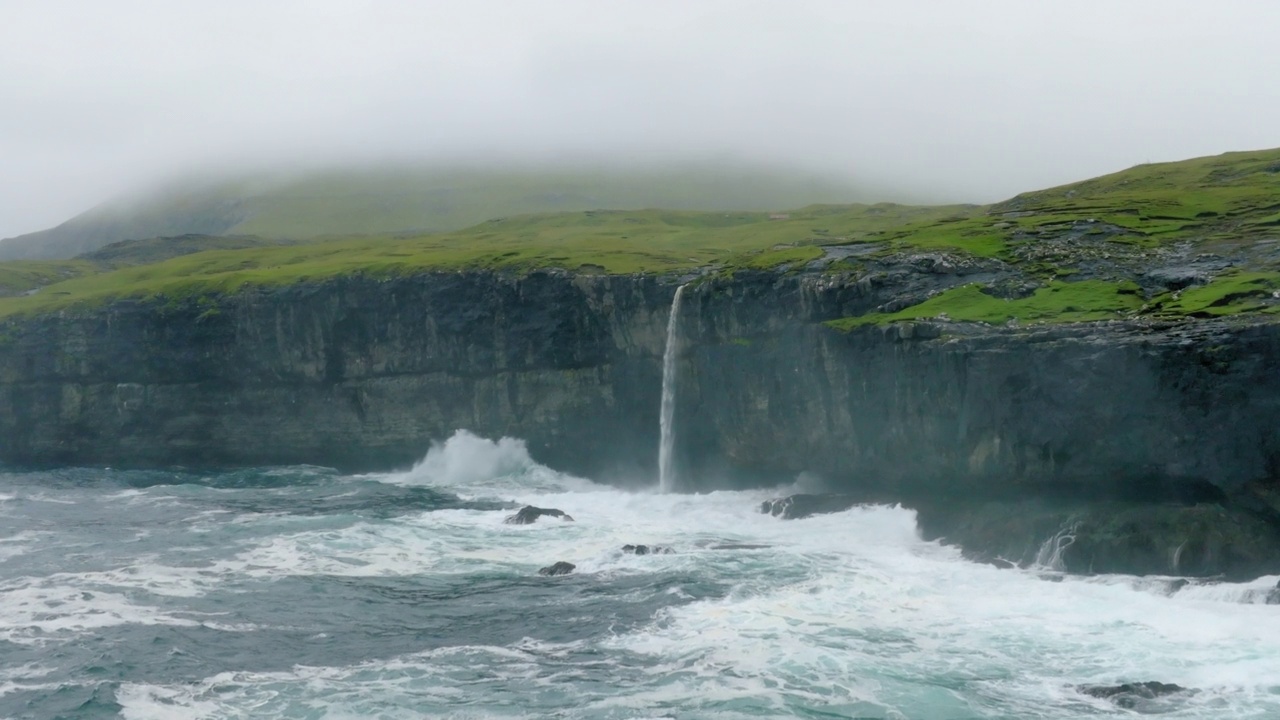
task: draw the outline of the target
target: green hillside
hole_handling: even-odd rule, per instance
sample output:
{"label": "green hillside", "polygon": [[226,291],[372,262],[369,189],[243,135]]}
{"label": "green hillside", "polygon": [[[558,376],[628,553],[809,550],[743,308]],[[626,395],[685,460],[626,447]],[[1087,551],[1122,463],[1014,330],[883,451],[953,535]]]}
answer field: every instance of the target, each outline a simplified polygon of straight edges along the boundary
{"label": "green hillside", "polygon": [[[1280,149],[1137,167],[1093,180],[1025,194],[992,206],[813,205],[788,212],[624,210],[522,215],[489,220],[455,232],[344,236],[307,241],[284,241],[262,237],[178,238],[123,243],[66,263],[0,263],[0,289],[16,297],[0,298],[0,315],[36,313],[128,296],[174,299],[233,292],[245,287],[319,280],[345,274],[388,276],[432,270],[484,269],[514,272],[551,268],[590,273],[685,272],[697,269],[719,273],[775,267],[837,273],[858,272],[872,262],[882,267],[909,267],[913,256],[930,253],[982,265],[987,273],[1019,288],[1011,294],[976,283],[929,293],[895,309],[832,322],[843,330],[866,324],[935,317],[997,323],[1015,319],[1032,322],[1088,321],[1145,314],[1172,317],[1280,311],[1275,294],[1280,280]],[[1144,278],[1147,272],[1171,263],[1194,264],[1207,257],[1177,288]],[[222,249],[203,250],[207,242],[216,242]]]}
{"label": "green hillside", "polygon": [[[234,291],[248,285],[282,284],[356,273],[383,276],[431,270],[484,269],[515,271],[549,268],[605,273],[666,272],[706,267],[768,267],[821,257],[820,245],[857,243],[922,219],[961,216],[974,211],[968,206],[923,207],[883,204],[846,206],[814,206],[776,217],[766,213],[717,213],[663,210],[605,211],[525,216],[493,220],[461,231],[403,237],[363,236],[282,245],[266,244],[238,249],[197,252],[154,262],[113,268],[104,266],[100,272],[53,284],[30,296],[0,300],[0,315],[44,311],[117,297],[163,295],[170,298]],[[105,253],[119,265],[137,259],[131,248],[153,251],[158,243],[123,243],[119,252]]]}
{"label": "green hillside", "polygon": [[645,170],[574,170],[547,168],[511,171],[417,167],[347,168],[287,177],[248,177],[216,182],[177,184],[153,195],[105,204],[51,229],[0,241],[0,259],[66,259],[121,241],[193,234],[259,236],[265,238],[310,239],[319,237],[456,231],[493,218],[524,214],[602,209],[769,210],[822,202],[848,202],[857,198],[857,190],[847,183],[771,168],[711,165]]}

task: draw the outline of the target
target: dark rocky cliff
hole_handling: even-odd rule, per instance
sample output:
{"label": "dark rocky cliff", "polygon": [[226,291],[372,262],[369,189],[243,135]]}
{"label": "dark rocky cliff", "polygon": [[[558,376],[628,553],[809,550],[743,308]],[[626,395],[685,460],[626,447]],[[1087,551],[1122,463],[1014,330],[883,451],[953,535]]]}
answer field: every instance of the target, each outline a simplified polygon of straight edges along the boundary
{"label": "dark rocky cliff", "polygon": [[520,278],[442,272],[389,282],[352,278],[315,286],[303,285],[175,304],[128,302],[90,313],[67,313],[9,325],[0,356],[0,457],[6,462],[132,465],[222,465],[314,463],[366,470],[405,465],[421,457],[433,439],[444,439],[459,427],[490,436],[524,437],[539,460],[584,473],[607,476],[647,462],[658,442],[655,421],[669,289],[652,279],[535,274]]}
{"label": "dark rocky cliff", "polygon": [[705,285],[686,295],[686,346],[677,414],[681,424],[678,453],[685,466],[722,464],[786,478],[802,468],[839,482],[901,490],[954,487],[995,496],[1017,494],[1026,486],[1069,485],[1108,495],[1149,494],[1155,485],[1177,493],[1177,486],[1209,483],[1226,489],[1280,472],[1280,324],[1209,319],[1159,324],[1120,321],[1071,325],[997,328],[945,322],[914,322],[835,333],[819,321],[864,311],[885,299],[875,283],[846,284],[764,275]]}
{"label": "dark rocky cliff", "polygon": [[[1280,473],[1280,326],[1266,321],[1198,320],[1157,326],[1133,321],[1021,328],[924,321],[837,332],[821,322],[882,307],[921,278],[742,272],[695,282],[685,296],[676,416],[678,484],[687,489],[792,480],[801,470],[816,474],[832,489],[929,508],[968,502],[973,512],[921,515],[927,533],[993,546],[1005,525],[973,519],[1027,514],[1016,503],[1049,501],[1190,507],[1207,502],[1245,513],[1271,534],[1279,516],[1260,490]],[[674,279],[539,272],[517,277],[480,273],[440,273],[388,280],[352,278],[173,303],[135,301],[5,324],[0,342],[0,460],[11,463],[137,466],[309,463],[365,470],[407,465],[456,429],[525,438],[535,458],[557,468],[615,482],[654,477],[664,334]],[[1268,570],[1257,558],[1280,546],[1268,539],[1242,561],[1228,538],[1204,552],[1195,573]],[[1176,526],[1144,556],[1116,570],[1188,571],[1185,561],[1164,562]],[[1072,516],[1058,509],[1025,528],[1019,545],[1033,548]],[[935,272],[928,281],[944,287],[973,279],[982,267]],[[1081,569],[1107,569],[1096,552]]]}

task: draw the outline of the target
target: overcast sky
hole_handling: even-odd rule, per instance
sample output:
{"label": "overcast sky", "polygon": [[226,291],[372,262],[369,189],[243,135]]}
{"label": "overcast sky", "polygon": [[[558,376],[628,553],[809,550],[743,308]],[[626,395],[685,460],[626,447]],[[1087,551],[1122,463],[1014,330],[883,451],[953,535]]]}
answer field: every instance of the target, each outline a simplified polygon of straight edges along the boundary
{"label": "overcast sky", "polygon": [[776,161],[852,176],[866,185],[907,188],[941,199],[979,202],[1153,161],[1280,145],[1280,2],[1216,0],[884,1],[617,0],[455,1],[220,0],[216,2],[0,0],[0,237],[46,228],[113,195],[192,169],[241,164],[257,166],[389,157],[584,158],[612,161],[640,157],[724,157]]}

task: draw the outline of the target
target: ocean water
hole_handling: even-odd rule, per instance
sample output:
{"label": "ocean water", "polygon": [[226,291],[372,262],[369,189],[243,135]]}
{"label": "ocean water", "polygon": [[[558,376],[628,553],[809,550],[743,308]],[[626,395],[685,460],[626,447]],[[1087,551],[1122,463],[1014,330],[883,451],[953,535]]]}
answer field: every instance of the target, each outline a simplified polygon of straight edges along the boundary
{"label": "ocean water", "polygon": [[[1003,570],[964,561],[954,549],[919,540],[912,511],[877,505],[793,522],[758,514],[758,502],[788,489],[686,495],[620,491],[534,464],[518,440],[494,442],[460,432],[407,473],[351,476],[311,466],[211,474],[82,470],[0,474],[0,718],[908,718],[912,719],[1133,717],[1142,713],[1167,718],[1280,718],[1280,607],[1260,604],[1274,577],[1243,585],[1198,585],[1171,592],[1167,578],[1063,577],[1049,569]],[[1078,685],[1149,681],[1177,683],[1195,691],[1126,708],[1079,692]],[[502,519],[521,503],[561,508],[577,520],[506,526]],[[620,550],[630,543],[668,546],[671,554],[634,556]],[[578,565],[571,576],[541,577],[537,569],[561,560]]]}

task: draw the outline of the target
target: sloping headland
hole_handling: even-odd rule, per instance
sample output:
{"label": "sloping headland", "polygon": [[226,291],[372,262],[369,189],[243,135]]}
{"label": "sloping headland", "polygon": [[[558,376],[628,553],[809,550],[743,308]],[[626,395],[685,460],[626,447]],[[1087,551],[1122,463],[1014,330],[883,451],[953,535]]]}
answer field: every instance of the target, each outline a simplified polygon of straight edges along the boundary
{"label": "sloping headland", "polygon": [[0,459],[7,463],[217,466],[303,462],[366,469],[408,464],[456,429],[526,438],[536,460],[599,479],[631,483],[656,477],[662,361],[672,297],[683,284],[674,449],[678,488],[787,482],[803,471],[854,501],[899,502],[918,508],[923,531],[959,543],[977,558],[1052,561],[1066,570],[1245,576],[1280,571],[1280,207],[1280,149],[1145,166],[987,206],[821,205],[781,211],[602,210],[507,216],[453,231],[287,238],[243,234],[131,240],[70,259],[0,263]]}

